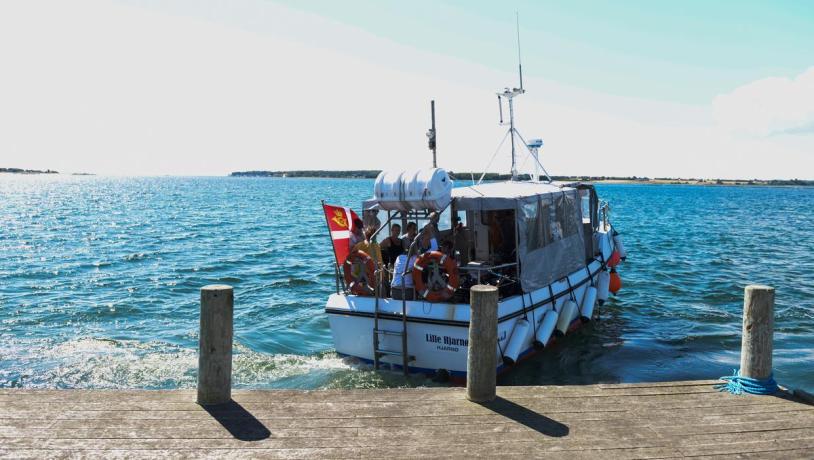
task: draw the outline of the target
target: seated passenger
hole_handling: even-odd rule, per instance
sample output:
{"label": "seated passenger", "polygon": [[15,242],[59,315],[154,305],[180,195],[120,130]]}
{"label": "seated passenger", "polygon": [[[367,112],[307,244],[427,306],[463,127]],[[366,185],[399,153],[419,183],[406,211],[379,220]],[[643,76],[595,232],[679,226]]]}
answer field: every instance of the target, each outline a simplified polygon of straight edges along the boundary
{"label": "seated passenger", "polygon": [[390,237],[389,235],[380,245],[382,253],[383,262],[385,266],[390,267],[395,263],[397,257],[405,252],[402,241],[399,237],[401,230],[401,226],[398,224],[393,224],[391,227]]}
{"label": "seated passenger", "polygon": [[462,220],[457,214],[452,217],[452,222],[453,232],[456,233],[463,231],[465,228],[462,222]]}
{"label": "seated passenger", "polygon": [[403,247],[405,251],[409,250],[410,245],[412,244],[417,234],[417,224],[414,222],[407,222],[405,229],[405,235],[401,239]]}
{"label": "seated passenger", "polygon": [[358,243],[364,240],[364,236],[363,229],[364,228],[363,221],[357,218],[353,220],[352,225],[350,231],[350,248],[352,249]]}
{"label": "seated passenger", "polygon": [[437,251],[439,248],[437,240],[434,236],[433,227],[429,224],[424,227],[419,244],[419,252],[422,253],[430,251]]}
{"label": "seated passenger", "polygon": [[380,246],[373,238],[373,236],[377,229],[371,226],[366,228],[364,232],[364,239],[356,244],[352,247],[352,252],[359,250],[363,251],[371,257],[372,257],[376,264],[377,269],[382,268],[382,256]]}

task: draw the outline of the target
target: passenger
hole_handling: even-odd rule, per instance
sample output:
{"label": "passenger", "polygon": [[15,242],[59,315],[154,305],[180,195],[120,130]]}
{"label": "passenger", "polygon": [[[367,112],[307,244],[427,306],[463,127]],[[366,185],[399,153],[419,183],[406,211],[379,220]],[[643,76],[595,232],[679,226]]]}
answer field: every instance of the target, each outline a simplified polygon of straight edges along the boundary
{"label": "passenger", "polygon": [[402,241],[399,237],[401,232],[401,226],[398,224],[392,224],[390,235],[380,244],[382,252],[383,261],[386,267],[391,267],[395,262],[397,257],[405,252]]}
{"label": "passenger", "polygon": [[395,260],[393,278],[391,285],[391,295],[393,299],[400,300],[414,300],[414,285],[412,277],[412,269],[417,259],[417,255],[411,255],[408,260],[407,254],[400,254]]}
{"label": "passenger", "polygon": [[456,233],[463,231],[465,228],[462,222],[462,220],[457,214],[452,217],[452,222],[453,232]]}
{"label": "passenger", "polygon": [[364,235],[363,231],[364,225],[362,220],[356,217],[353,221],[350,231],[350,248],[354,248],[355,245],[364,240]]}
{"label": "passenger", "polygon": [[434,235],[433,228],[431,224],[427,224],[422,231],[421,239],[419,243],[419,248],[421,254],[428,251],[437,251],[439,247],[437,240]]}
{"label": "passenger", "polygon": [[401,238],[403,247],[405,251],[409,250],[410,245],[412,244],[418,232],[417,230],[417,226],[416,222],[408,222],[405,229],[405,235]]}
{"label": "passenger", "polygon": [[371,226],[366,228],[363,235],[364,239],[356,244],[352,247],[352,252],[358,250],[364,251],[367,254],[376,262],[377,269],[382,267],[382,255],[380,246],[373,238],[377,228]]}

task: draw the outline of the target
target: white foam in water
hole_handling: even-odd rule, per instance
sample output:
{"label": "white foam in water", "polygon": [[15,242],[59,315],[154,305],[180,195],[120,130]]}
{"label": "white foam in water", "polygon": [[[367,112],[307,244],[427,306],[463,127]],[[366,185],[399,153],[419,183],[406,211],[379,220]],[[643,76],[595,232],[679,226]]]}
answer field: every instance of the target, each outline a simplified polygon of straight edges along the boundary
{"label": "white foam in water", "polygon": [[[182,347],[168,343],[88,338],[83,338],[57,344],[47,341],[26,345],[19,343],[0,348],[0,362],[4,356],[14,356],[28,364],[23,369],[17,368],[13,375],[9,370],[0,370],[0,380],[7,386],[19,386],[35,388],[192,388],[196,385],[197,361],[197,350]],[[331,352],[308,356],[289,354],[265,354],[252,351],[236,344],[233,359],[233,383],[235,387],[313,387],[315,379],[323,386],[330,386],[338,371],[351,371],[357,368],[348,361]]]}

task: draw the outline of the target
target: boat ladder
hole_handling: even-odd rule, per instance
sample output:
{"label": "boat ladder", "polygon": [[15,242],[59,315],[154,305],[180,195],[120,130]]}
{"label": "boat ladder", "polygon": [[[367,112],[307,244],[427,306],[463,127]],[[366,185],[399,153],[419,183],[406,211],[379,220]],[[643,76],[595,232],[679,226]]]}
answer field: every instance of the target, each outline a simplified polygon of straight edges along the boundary
{"label": "boat ladder", "polygon": [[[400,362],[405,376],[409,373],[408,367],[410,362],[415,361],[415,356],[408,355],[407,340],[406,300],[402,300],[402,310],[401,314],[402,318],[401,331],[380,329],[379,324],[380,317],[378,288],[375,293],[376,297],[374,309],[373,345],[374,369],[378,370],[382,361],[392,364]],[[396,350],[382,349],[380,344],[382,336],[395,336],[401,338],[401,350]],[[398,360],[399,356],[402,359]]]}

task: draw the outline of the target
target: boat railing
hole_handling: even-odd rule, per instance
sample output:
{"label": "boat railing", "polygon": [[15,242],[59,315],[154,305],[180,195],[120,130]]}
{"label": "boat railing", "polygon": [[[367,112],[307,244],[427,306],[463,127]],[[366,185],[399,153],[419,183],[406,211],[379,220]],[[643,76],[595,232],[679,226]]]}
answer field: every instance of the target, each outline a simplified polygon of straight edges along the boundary
{"label": "boat railing", "polygon": [[466,272],[475,272],[477,276],[477,283],[481,285],[482,279],[482,274],[486,273],[502,279],[514,279],[498,272],[498,271],[517,266],[516,262],[497,265],[488,265],[478,266],[468,265],[459,267],[459,270]]}
{"label": "boat railing", "polygon": [[[459,270],[463,273],[474,275],[473,280],[476,284],[488,283],[503,286],[518,282],[516,277],[506,273],[519,265],[515,262],[502,264],[494,265],[473,266],[473,265],[460,266]],[[377,267],[374,272],[375,284],[373,297],[380,298],[394,298],[391,292],[389,296],[385,287],[390,285],[389,281],[393,279],[394,271],[386,266],[381,267]],[[344,279],[341,274],[341,268],[334,263],[335,291],[338,294],[348,294],[347,286],[345,286]],[[418,299],[418,294],[414,286],[406,286],[401,288],[404,292],[402,296],[414,299]],[[405,273],[405,276],[411,276],[411,269]],[[459,289],[465,289],[466,287],[463,282]],[[413,294],[411,296],[407,295],[409,293]]]}
{"label": "boat railing", "polygon": [[610,207],[609,203],[603,200],[599,202],[598,208],[600,216],[600,221],[602,222],[603,230],[606,231],[609,229]]}

